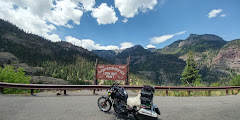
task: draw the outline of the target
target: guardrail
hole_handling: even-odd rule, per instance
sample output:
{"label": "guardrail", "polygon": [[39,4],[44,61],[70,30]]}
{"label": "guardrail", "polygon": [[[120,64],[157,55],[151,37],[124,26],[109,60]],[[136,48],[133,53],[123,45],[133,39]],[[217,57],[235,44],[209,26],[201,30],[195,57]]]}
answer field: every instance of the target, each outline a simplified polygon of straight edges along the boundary
{"label": "guardrail", "polygon": [[[30,89],[31,91],[31,95],[33,95],[35,89],[36,90],[64,90],[64,94],[66,94],[66,90],[97,90],[108,89],[112,86],[108,85],[59,85],[41,84],[24,84],[8,83],[0,82],[0,91],[2,94],[4,93],[3,88],[7,88],[24,89]],[[228,94],[228,90],[240,90],[240,86],[233,86],[215,87],[182,87],[160,86],[155,86],[155,89],[158,90],[164,90],[166,91],[166,95],[168,95],[168,91],[188,91],[188,94],[190,94],[190,91],[208,91],[221,90],[225,90],[226,92],[226,94]],[[133,90],[138,90],[142,89],[142,86],[121,85],[120,85],[118,86],[123,87],[126,89]]]}

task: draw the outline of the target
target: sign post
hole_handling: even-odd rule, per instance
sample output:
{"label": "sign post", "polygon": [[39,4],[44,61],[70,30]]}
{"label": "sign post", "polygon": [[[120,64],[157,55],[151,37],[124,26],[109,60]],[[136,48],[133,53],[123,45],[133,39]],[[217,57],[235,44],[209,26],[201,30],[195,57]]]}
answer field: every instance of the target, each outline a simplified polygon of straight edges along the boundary
{"label": "sign post", "polygon": [[[96,59],[95,68],[95,73],[93,77],[94,79],[93,84],[96,85],[98,84],[97,79],[97,71],[98,59]],[[96,90],[94,88],[93,93],[94,95]]]}
{"label": "sign post", "polygon": [[[127,57],[127,65],[98,65],[98,59],[96,59],[95,68],[95,73],[93,77],[94,79],[93,84],[96,85],[98,84],[98,79],[109,80],[120,80],[125,81],[125,85],[129,85],[130,81],[129,83],[129,77],[130,71],[129,73],[130,67],[130,55],[128,59]],[[95,94],[95,91],[97,90],[93,90],[93,94]]]}
{"label": "sign post", "polygon": [[130,71],[130,54],[129,57],[127,59],[127,77],[125,81],[125,85],[129,85],[130,83],[130,77],[129,79]]}

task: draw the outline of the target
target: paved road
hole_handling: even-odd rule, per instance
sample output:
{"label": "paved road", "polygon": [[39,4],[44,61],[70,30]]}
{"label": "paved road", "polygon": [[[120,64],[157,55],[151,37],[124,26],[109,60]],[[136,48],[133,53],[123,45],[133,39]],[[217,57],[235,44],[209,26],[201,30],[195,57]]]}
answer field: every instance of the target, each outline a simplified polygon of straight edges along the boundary
{"label": "paved road", "polygon": [[[133,115],[128,118],[123,116],[119,116],[111,110],[109,113],[105,113],[99,110],[96,103],[97,100],[100,95],[96,96],[92,96],[89,92],[83,91],[79,93],[71,93],[67,96],[56,96],[55,93],[40,93],[35,96],[13,95],[0,95],[0,120],[111,120],[115,119],[122,120],[134,120]],[[154,101],[159,107],[162,114],[158,119],[167,120],[240,120],[240,95],[235,95],[233,96],[207,97],[165,97],[155,96]]]}

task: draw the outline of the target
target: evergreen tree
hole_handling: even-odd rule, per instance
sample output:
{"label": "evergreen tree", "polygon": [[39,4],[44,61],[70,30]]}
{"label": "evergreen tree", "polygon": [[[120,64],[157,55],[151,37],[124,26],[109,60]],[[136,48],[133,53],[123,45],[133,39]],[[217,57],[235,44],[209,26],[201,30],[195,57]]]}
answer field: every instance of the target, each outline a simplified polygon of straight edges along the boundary
{"label": "evergreen tree", "polygon": [[185,85],[196,86],[198,84],[200,84],[201,79],[201,75],[198,74],[199,72],[198,68],[197,70],[197,65],[195,61],[194,62],[194,57],[192,52],[190,50],[187,56],[187,64],[184,69],[182,74],[182,78],[181,79],[183,84]]}
{"label": "evergreen tree", "polygon": [[233,80],[230,81],[230,85],[233,86],[240,86],[240,75],[237,76],[231,79]]}

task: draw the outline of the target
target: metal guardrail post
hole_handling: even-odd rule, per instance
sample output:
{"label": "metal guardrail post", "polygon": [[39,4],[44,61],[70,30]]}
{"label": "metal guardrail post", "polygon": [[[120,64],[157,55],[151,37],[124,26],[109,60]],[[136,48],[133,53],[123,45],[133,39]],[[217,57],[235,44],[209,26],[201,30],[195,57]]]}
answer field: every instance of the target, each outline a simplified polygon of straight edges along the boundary
{"label": "metal guardrail post", "polygon": [[226,95],[230,94],[229,93],[227,89],[226,91]]}
{"label": "metal guardrail post", "polygon": [[166,90],[166,96],[168,96],[168,90]]}
{"label": "metal guardrail post", "polygon": [[0,88],[0,93],[3,94],[4,94],[4,92],[3,88]]}
{"label": "metal guardrail post", "polygon": [[31,89],[31,94],[33,97],[34,93],[34,89]]}
{"label": "metal guardrail post", "polygon": [[67,91],[65,89],[64,91],[64,95],[67,95]]}
{"label": "metal guardrail post", "polygon": [[211,91],[209,89],[208,94],[208,96],[211,96]]}
{"label": "metal guardrail post", "polygon": [[192,92],[188,90],[187,93],[188,91],[188,96],[192,96],[191,95],[190,93]]}

